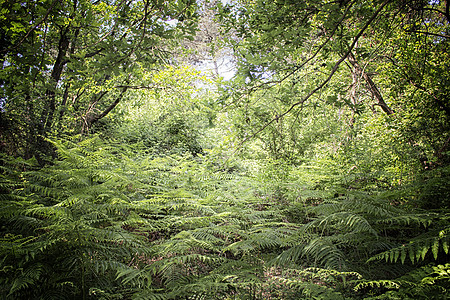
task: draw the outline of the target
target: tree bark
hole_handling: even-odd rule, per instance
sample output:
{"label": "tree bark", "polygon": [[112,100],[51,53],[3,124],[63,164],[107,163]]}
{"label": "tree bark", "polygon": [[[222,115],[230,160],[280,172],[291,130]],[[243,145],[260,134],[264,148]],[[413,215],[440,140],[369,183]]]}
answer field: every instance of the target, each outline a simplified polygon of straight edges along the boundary
{"label": "tree bark", "polygon": [[69,47],[70,41],[67,28],[61,30],[60,38],[58,46],[58,52],[53,68],[51,75],[51,86],[46,90],[45,94],[47,101],[47,107],[45,107],[43,112],[42,119],[44,126],[42,127],[41,134],[48,132],[52,125],[55,111],[56,107],[56,89],[57,85],[60,80],[63,69],[66,62],[64,58],[66,54]]}
{"label": "tree bark", "polygon": [[102,112],[100,114],[88,116],[86,119],[86,121],[88,128],[92,126],[92,124],[96,123],[98,121],[103,118],[111,112],[119,103],[122,99],[124,95],[128,88],[129,87],[123,87],[121,92],[117,97],[114,102],[110,105]]}
{"label": "tree bark", "polygon": [[373,96],[377,101],[376,105],[380,106],[384,112],[388,115],[390,115],[394,113],[394,111],[387,105],[382,96],[379,90],[369,74],[367,74],[364,70],[359,64],[355,58],[352,53],[349,53],[348,58],[348,60],[353,67],[355,71],[356,75],[363,78],[365,80],[367,87],[371,92]]}

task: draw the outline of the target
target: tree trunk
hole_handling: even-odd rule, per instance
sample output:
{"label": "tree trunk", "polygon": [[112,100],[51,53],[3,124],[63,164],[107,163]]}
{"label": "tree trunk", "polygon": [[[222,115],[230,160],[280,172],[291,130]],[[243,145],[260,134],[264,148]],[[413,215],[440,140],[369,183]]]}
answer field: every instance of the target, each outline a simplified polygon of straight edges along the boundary
{"label": "tree trunk", "polygon": [[121,92],[117,97],[113,103],[107,107],[104,111],[99,114],[95,115],[88,115],[86,118],[86,125],[88,129],[95,123],[106,116],[107,115],[119,104],[128,88],[127,86],[123,87]]}
{"label": "tree trunk", "polygon": [[349,53],[348,58],[348,60],[353,67],[355,72],[358,77],[361,77],[365,80],[367,87],[371,92],[373,96],[377,101],[376,105],[380,106],[385,113],[389,115],[393,114],[394,113],[392,109],[386,104],[381,94],[376,85],[373,81],[370,75],[365,72],[363,68],[361,68],[361,67],[355,58],[352,53]]}
{"label": "tree trunk", "polygon": [[44,124],[40,133],[43,134],[49,131],[52,125],[55,111],[56,109],[56,91],[57,85],[60,80],[63,69],[66,62],[64,58],[67,52],[70,42],[70,40],[67,34],[68,30],[66,27],[65,29],[61,30],[61,34],[58,47],[58,52],[53,68],[51,75],[51,86],[46,90],[45,94],[47,102],[47,107],[44,108],[44,111],[42,116],[42,120]]}

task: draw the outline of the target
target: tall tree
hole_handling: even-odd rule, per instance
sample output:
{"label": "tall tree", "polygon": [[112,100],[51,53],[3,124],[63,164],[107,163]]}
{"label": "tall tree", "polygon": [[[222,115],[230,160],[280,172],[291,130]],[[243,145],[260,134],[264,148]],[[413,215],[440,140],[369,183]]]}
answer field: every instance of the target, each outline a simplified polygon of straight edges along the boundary
{"label": "tall tree", "polygon": [[199,5],[198,30],[193,38],[183,40],[182,46],[184,51],[184,55],[181,60],[197,67],[215,79],[217,79],[223,75],[227,76],[234,68],[234,63],[231,49],[223,42],[226,38],[221,29],[221,25],[217,17],[220,5],[220,0],[206,0],[197,2]]}

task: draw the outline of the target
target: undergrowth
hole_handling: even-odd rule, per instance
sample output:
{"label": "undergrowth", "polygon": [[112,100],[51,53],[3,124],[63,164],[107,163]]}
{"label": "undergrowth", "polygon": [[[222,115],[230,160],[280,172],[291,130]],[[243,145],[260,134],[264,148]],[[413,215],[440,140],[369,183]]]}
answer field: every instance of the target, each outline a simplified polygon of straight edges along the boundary
{"label": "undergrowth", "polygon": [[[1,156],[0,209],[1,228],[0,235],[0,293],[6,299],[415,299],[443,299],[449,288],[450,266],[447,262],[450,226],[450,214],[444,210],[424,210],[429,188],[425,180],[401,189],[364,191],[347,189],[335,178],[325,175],[320,168],[306,167],[281,170],[273,163],[263,164],[257,173],[254,168],[228,169],[213,165],[207,156],[184,154],[166,156],[151,154],[134,145],[127,146],[95,137],[78,142],[59,140],[51,141],[58,150],[58,160],[51,166],[39,169],[33,160],[26,161],[5,156]],[[323,189],[322,182],[334,183]],[[448,172],[441,169],[442,181]]]}

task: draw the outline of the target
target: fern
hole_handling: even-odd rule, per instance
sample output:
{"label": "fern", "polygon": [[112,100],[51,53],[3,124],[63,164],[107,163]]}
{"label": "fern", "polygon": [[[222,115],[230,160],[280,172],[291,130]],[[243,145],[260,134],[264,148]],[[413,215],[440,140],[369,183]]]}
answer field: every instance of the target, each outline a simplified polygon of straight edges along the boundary
{"label": "fern", "polygon": [[[141,217],[135,210],[128,188],[132,180],[128,174],[117,171],[120,161],[102,148],[104,144],[98,139],[94,138],[79,145],[68,142],[55,141],[61,160],[54,165],[38,171],[28,171],[19,173],[29,181],[23,182],[21,191],[26,197],[9,197],[14,205],[10,211],[1,215],[9,221],[9,228],[21,233],[25,242],[19,245],[20,252],[5,248],[5,240],[2,241],[2,269],[22,270],[8,273],[12,279],[5,279],[7,292],[12,298],[29,296],[50,290],[63,283],[61,290],[86,296],[91,287],[108,294],[119,287],[113,277],[115,272],[133,261],[135,255],[150,255],[149,248],[143,236],[136,232],[125,229],[126,225],[140,223],[152,227],[149,219]],[[147,212],[151,214],[158,209],[139,208],[139,212]],[[13,243],[21,241],[16,238]],[[145,185],[138,183],[140,187]]]}
{"label": "fern", "polygon": [[403,265],[407,257],[411,260],[411,263],[415,263],[425,259],[428,253],[431,253],[434,260],[438,260],[439,252],[442,251],[442,255],[448,255],[449,251],[448,246],[450,242],[450,227],[432,231],[412,239],[407,243],[378,254],[370,258],[369,261],[384,259],[388,262],[397,262],[399,259]]}
{"label": "fern", "polygon": [[373,292],[377,291],[377,296],[372,298],[372,297],[365,299],[390,299],[394,298],[401,299],[412,299],[420,297],[422,299],[446,299],[450,287],[448,283],[450,278],[449,274],[450,264],[444,265],[428,265],[415,270],[397,279],[391,280],[364,280],[357,284],[354,288],[355,291],[365,290],[369,289]]}
{"label": "fern", "polygon": [[[351,299],[354,286],[360,298],[369,295],[411,295],[446,289],[447,267],[438,265],[436,270],[414,276],[416,268],[413,263],[444,260],[448,254],[448,216],[441,213],[415,210],[392,204],[392,195],[348,191],[343,195],[334,197],[334,192],[315,190],[309,184],[315,184],[311,178],[291,178],[282,174],[283,182],[275,183],[266,176],[213,169],[206,158],[193,158],[186,155],[152,156],[136,148],[103,141],[95,137],[78,142],[54,140],[60,158],[53,165],[36,170],[31,162],[20,170],[5,162],[1,176],[0,199],[4,205],[0,210],[0,217],[5,226],[0,239],[0,270],[1,292],[12,299],[50,297],[67,299],[87,297],[113,299],[251,299],[346,298]],[[389,263],[380,263],[381,258]]]}

